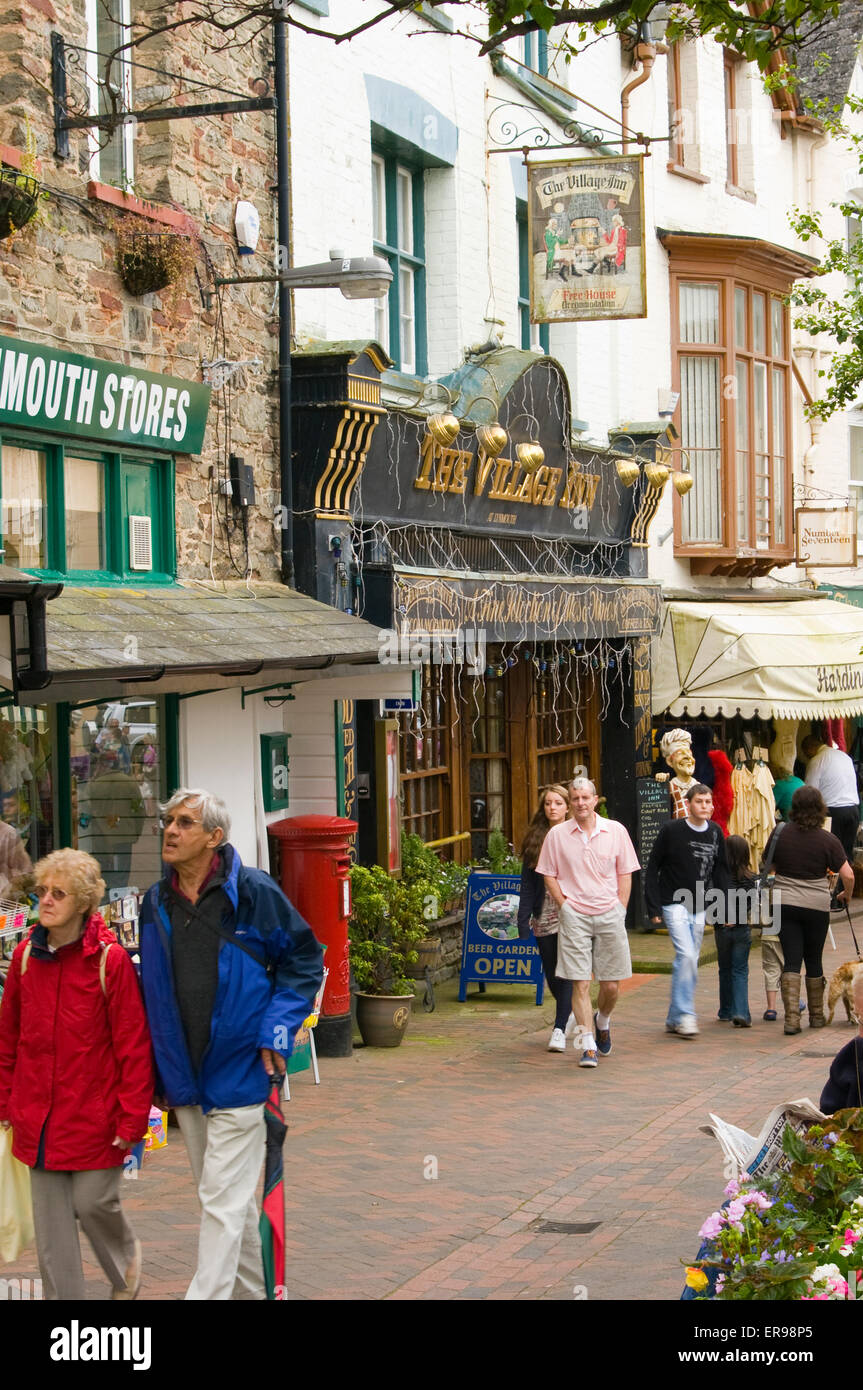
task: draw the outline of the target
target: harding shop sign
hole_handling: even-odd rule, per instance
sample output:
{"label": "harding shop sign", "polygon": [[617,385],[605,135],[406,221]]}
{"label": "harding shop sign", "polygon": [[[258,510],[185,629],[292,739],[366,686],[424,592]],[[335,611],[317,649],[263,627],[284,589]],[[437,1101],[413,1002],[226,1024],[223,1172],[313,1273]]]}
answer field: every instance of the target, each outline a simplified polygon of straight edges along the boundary
{"label": "harding shop sign", "polygon": [[202,449],[210,395],[210,386],[0,336],[0,426],[18,426],[109,443],[140,445],[165,451],[195,454]]}

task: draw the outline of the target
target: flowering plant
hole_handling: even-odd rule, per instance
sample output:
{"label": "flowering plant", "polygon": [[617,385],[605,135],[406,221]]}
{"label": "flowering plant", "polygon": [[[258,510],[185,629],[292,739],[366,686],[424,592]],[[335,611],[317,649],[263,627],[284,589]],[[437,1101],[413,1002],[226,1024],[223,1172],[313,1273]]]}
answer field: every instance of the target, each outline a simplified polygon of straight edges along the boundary
{"label": "flowering plant", "polygon": [[726,1203],[705,1220],[699,1233],[704,1243],[698,1260],[686,1271],[686,1282],[696,1297],[729,1300],[822,1300],[856,1298],[863,1291],[863,1108],[840,1111],[827,1122],[812,1126],[801,1136],[787,1126],[782,1141],[786,1167],[758,1185],[745,1175],[725,1188]]}

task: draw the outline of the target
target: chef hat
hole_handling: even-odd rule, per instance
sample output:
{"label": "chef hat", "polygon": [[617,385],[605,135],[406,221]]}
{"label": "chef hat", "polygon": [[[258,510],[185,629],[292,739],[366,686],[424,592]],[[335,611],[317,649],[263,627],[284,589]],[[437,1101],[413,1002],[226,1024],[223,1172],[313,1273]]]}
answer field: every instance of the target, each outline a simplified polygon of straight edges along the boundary
{"label": "chef hat", "polygon": [[660,740],[660,751],[664,759],[668,761],[670,757],[683,749],[691,753],[692,736],[686,729],[678,728],[665,733]]}

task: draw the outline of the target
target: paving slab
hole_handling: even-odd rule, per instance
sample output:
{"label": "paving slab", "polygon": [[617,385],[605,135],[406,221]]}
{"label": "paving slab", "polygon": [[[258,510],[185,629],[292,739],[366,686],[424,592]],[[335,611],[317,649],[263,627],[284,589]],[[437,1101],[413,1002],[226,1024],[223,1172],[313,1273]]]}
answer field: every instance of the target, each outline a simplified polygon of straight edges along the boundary
{"label": "paving slab", "polygon": [[[594,1070],[579,1069],[577,1053],[549,1054],[546,1049],[554,1014],[550,1000],[537,1009],[532,989],[500,986],[459,1005],[454,980],[438,989],[436,1012],[424,1013],[418,1000],[406,1039],[398,1050],[356,1048],[349,1059],[320,1059],[321,1085],[314,1086],[310,1071],[291,1077],[286,1158],[289,1300],[573,1300],[673,1300],[681,1294],[682,1265],[696,1255],[698,1226],[720,1202],[725,1181],[717,1144],[698,1130],[712,1111],[753,1132],[773,1105],[805,1095],[817,1101],[832,1057],[854,1033],[845,1021],[821,1030],[784,1038],[781,1021],[766,1024],[758,949],[750,963],[751,1030],[717,1022],[717,966],[703,964],[697,991],[701,1035],[691,1040],[664,1033],[670,979],[665,974],[637,975],[622,993],[613,1021],[613,1053]],[[143,1300],[177,1301],[195,1271],[197,1239],[196,1197],[179,1132],[170,1126],[167,1148],[147,1156],[140,1177],[123,1185],[126,1208],[144,1247]],[[826,973],[855,956],[847,924],[833,919],[837,948],[825,954]],[[84,1241],[88,1299],[106,1298],[105,1282]],[[542,1233],[542,1221],[597,1224],[593,1230]],[[31,1251],[3,1276],[34,1277],[39,1274]]]}

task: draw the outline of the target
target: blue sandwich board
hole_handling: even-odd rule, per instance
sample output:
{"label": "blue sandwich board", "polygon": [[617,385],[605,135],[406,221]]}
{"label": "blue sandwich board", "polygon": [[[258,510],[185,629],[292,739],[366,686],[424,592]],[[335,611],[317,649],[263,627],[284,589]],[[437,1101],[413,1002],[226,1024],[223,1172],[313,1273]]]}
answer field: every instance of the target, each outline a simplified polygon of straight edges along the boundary
{"label": "blue sandwich board", "polygon": [[467,889],[467,905],[458,1001],[465,1002],[468,983],[476,982],[483,986],[490,982],[534,985],[536,989],[536,1006],[542,1003],[544,982],[541,959],[533,937],[518,938],[517,919],[520,879],[518,875],[503,875],[479,871],[470,874]]}

